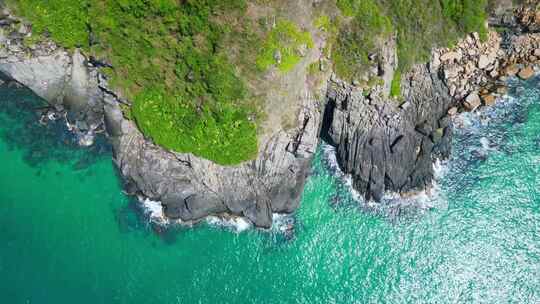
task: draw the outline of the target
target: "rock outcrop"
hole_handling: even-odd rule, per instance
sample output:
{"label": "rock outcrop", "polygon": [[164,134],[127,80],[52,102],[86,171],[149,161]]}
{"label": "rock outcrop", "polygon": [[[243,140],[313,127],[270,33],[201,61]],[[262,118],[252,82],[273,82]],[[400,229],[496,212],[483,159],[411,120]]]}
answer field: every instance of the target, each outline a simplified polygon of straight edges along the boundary
{"label": "rock outcrop", "polygon": [[337,146],[338,161],[344,172],[352,175],[355,189],[364,194],[366,199],[381,200],[385,191],[405,192],[423,189],[430,185],[433,177],[432,161],[435,156],[446,157],[450,154],[451,120],[447,114],[452,99],[444,82],[438,78],[438,70],[432,69],[427,65],[417,65],[402,80],[403,97],[407,101],[400,106],[398,100],[390,100],[376,90],[366,94],[342,82],[337,81],[330,86],[323,135],[333,144]]}
{"label": "rock outcrop", "polygon": [[352,176],[354,188],[364,195],[367,200],[380,200],[386,191],[405,193],[422,190],[431,185],[434,173],[432,164],[436,158],[445,158],[451,153],[452,117],[460,110],[474,111],[481,106],[494,104],[498,96],[505,93],[504,82],[507,76],[517,75],[524,79],[532,76],[535,71],[531,66],[538,63],[540,53],[539,34],[531,32],[531,21],[525,28],[519,18],[523,8],[515,9],[512,1],[499,1],[498,14],[489,20],[501,21],[496,25],[506,27],[507,31],[503,35],[491,31],[484,42],[477,33],[470,34],[451,49],[445,48],[433,50],[430,63],[417,65],[402,77],[401,85],[403,93],[403,101],[387,98],[381,86],[365,92],[335,78],[329,88],[328,102],[323,121],[323,137],[337,148],[337,159],[343,171]]}

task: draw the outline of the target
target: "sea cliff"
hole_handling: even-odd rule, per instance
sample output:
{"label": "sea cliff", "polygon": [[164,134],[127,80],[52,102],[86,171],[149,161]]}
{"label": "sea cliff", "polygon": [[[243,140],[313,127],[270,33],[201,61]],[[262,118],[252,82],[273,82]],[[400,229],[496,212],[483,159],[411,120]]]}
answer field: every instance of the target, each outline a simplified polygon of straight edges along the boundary
{"label": "sea cliff", "polygon": [[[530,1],[520,7],[500,0],[491,11],[489,22],[501,31],[490,31],[485,39],[474,33],[465,37],[453,48],[434,48],[428,63],[415,64],[399,78],[400,97],[391,97],[391,89],[398,67],[398,58],[395,37],[389,35],[378,53],[369,56],[375,68],[372,73],[383,82],[369,87],[362,86],[356,81],[345,81],[323,65],[329,60],[324,54],[325,38],[315,39],[315,48],[304,50],[302,63],[285,77],[273,78],[279,84],[266,97],[281,100],[277,91],[287,91],[287,99],[294,105],[292,126],[276,124],[260,140],[256,158],[237,165],[224,166],[189,153],[172,152],[156,144],[142,133],[135,122],[125,115],[123,108],[132,103],[109,85],[108,77],[99,71],[103,62],[93,60],[79,49],[67,50],[48,40],[31,46],[25,45],[25,39],[31,32],[31,28],[5,8],[0,14],[0,71],[8,77],[28,87],[50,104],[43,117],[64,117],[74,132],[78,134],[82,145],[90,145],[95,134],[105,131],[113,147],[115,163],[124,179],[126,191],[130,194],[161,202],[167,220],[189,223],[195,222],[209,215],[230,215],[247,217],[256,227],[269,228],[272,224],[272,213],[292,213],[297,209],[315,150],[321,137],[337,147],[338,161],[344,172],[352,175],[354,188],[364,195],[367,200],[380,200],[386,190],[406,194],[429,187],[433,179],[433,160],[447,157],[451,153],[452,117],[460,111],[473,111],[483,105],[491,105],[504,91],[505,78],[516,74],[523,78],[531,77],[540,57],[540,36],[537,32],[540,19],[536,7],[538,1]],[[307,67],[310,61],[320,61],[320,81],[315,85]],[[298,5],[309,5],[300,0]]]}

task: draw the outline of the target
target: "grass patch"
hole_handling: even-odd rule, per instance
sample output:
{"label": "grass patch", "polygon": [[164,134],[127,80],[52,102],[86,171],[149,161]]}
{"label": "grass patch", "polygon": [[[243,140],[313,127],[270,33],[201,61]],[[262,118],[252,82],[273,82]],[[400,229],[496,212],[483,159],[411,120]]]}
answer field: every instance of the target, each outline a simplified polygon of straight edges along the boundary
{"label": "grass patch", "polygon": [[180,96],[172,97],[162,89],[148,89],[136,97],[132,111],[134,116],[141,130],[146,134],[151,134],[155,143],[175,151],[187,151],[224,165],[236,164],[239,159],[251,159],[257,154],[257,135],[255,131],[255,124],[245,119],[245,113],[230,103],[220,105],[219,109],[213,109],[208,104],[194,112],[189,103],[184,102]]}
{"label": "grass patch", "polygon": [[300,30],[296,24],[286,20],[279,20],[275,27],[270,30],[262,46],[261,52],[259,54],[256,61],[257,66],[260,70],[265,71],[272,66],[276,66],[280,71],[285,72],[290,70],[300,61],[302,56],[301,51],[301,47],[308,49],[313,48],[313,41],[310,32]]}

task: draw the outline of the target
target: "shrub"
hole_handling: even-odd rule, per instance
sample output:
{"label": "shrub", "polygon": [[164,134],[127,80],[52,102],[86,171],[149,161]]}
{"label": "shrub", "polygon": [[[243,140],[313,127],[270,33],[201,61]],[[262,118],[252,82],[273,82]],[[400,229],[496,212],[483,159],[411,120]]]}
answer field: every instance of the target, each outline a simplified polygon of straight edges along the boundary
{"label": "shrub", "polygon": [[400,97],[401,95],[401,72],[398,70],[396,70],[394,76],[392,80],[391,87],[390,96],[395,97]]}
{"label": "shrub", "polygon": [[179,96],[172,97],[162,89],[154,88],[144,90],[135,100],[132,112],[141,130],[153,139],[155,143],[174,151],[187,152],[212,160],[219,164],[226,165],[232,165],[244,160],[253,158],[257,153],[257,137],[255,126],[252,122],[245,119],[246,114],[243,110],[229,103],[221,104],[219,108],[213,108],[209,105],[205,105],[200,108],[195,108]]}
{"label": "shrub", "polygon": [[472,32],[478,32],[482,38],[487,37],[487,31],[484,25],[486,18],[487,0],[440,0],[443,10],[443,14],[455,22],[461,32],[467,33]]}

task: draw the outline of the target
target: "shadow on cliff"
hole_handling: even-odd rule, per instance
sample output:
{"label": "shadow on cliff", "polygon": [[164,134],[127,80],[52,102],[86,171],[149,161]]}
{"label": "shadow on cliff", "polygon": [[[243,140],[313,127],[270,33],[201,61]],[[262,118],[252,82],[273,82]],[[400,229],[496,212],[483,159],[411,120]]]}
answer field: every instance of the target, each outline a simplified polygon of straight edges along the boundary
{"label": "shadow on cliff", "polygon": [[104,136],[97,136],[94,145],[87,147],[80,147],[74,135],[68,131],[63,119],[50,122],[45,125],[39,122],[42,111],[47,108],[47,104],[28,89],[6,79],[0,75],[0,79],[3,83],[0,87],[0,136],[10,150],[18,150],[22,152],[24,161],[29,165],[37,168],[44,163],[53,161],[72,166],[73,170],[83,170],[104,159],[110,158],[111,152],[111,147]]}

